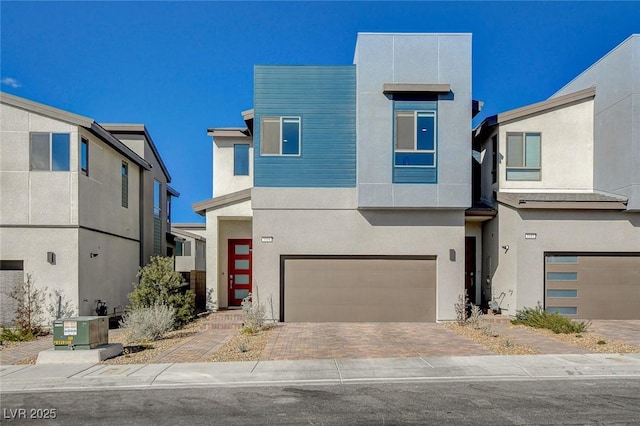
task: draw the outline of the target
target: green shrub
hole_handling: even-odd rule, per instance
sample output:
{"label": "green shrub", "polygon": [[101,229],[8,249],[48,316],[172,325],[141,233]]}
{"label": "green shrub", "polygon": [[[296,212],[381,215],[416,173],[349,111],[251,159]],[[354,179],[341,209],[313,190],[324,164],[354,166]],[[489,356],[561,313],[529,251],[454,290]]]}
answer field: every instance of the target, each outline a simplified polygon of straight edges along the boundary
{"label": "green shrub", "polygon": [[153,341],[160,339],[169,331],[173,328],[175,311],[172,307],[158,304],[151,307],[144,307],[134,308],[123,315],[119,323],[120,327],[124,329],[124,337],[128,342]]}
{"label": "green shrub", "polygon": [[133,308],[151,307],[159,304],[169,306],[174,309],[175,321],[177,325],[183,325],[193,318],[195,310],[195,293],[190,290],[184,290],[187,285],[180,273],[174,270],[172,257],[155,256],[151,258],[149,263],[138,271],[139,284],[134,283],[134,291],[128,296]]}
{"label": "green shrub", "polygon": [[539,303],[535,308],[525,308],[521,310],[517,310],[515,318],[510,322],[513,324],[520,324],[536,328],[550,329],[557,334],[566,334],[581,333],[587,330],[590,324],[589,322],[581,321],[574,321],[557,313],[550,313],[544,310]]}
{"label": "green shrub", "polygon": [[32,340],[38,336],[30,331],[25,332],[19,328],[14,329],[2,327],[2,331],[0,335],[0,342],[10,341],[14,342],[19,341],[27,341]]}

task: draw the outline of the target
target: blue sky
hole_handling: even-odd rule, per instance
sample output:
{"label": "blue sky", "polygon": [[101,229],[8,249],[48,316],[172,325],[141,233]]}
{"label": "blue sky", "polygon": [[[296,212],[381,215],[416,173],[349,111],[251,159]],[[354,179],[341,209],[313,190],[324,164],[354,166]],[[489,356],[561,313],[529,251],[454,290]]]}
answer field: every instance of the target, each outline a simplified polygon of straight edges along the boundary
{"label": "blue sky", "polygon": [[145,123],[172,176],[172,186],[182,194],[173,204],[173,222],[201,222],[205,219],[192,212],[191,203],[212,197],[212,144],[206,128],[243,125],[240,111],[252,108],[254,64],[352,64],[357,32],[468,32],[473,34],[473,97],[486,102],[483,112],[473,124],[484,117],[548,98],[553,93],[633,33],[640,33],[640,5],[636,2],[200,2],[12,2],[3,0],[0,4],[1,24],[0,76],[3,91],[106,122]]}

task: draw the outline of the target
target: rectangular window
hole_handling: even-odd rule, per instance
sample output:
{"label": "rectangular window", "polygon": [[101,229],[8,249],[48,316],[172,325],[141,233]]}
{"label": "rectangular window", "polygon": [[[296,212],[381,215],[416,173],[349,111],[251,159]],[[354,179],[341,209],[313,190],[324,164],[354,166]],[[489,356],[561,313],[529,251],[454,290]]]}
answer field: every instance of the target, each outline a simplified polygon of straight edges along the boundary
{"label": "rectangular window", "polygon": [[128,208],[128,164],[123,161],[121,167],[121,199],[122,207]]}
{"label": "rectangular window", "polygon": [[82,137],[81,142],[80,159],[81,169],[81,173],[88,176],[88,140]]}
{"label": "rectangular window", "polygon": [[556,313],[564,315],[577,315],[577,307],[549,307],[545,310],[550,313]]}
{"label": "rectangular window", "polygon": [[541,176],[541,133],[513,133],[509,132],[507,135],[507,158],[506,179],[516,181],[533,181],[540,180]]}
{"label": "rectangular window", "polygon": [[402,111],[396,111],[395,118],[395,166],[435,167],[436,163],[436,115],[435,111]]}
{"label": "rectangular window", "polygon": [[295,156],[300,155],[301,129],[301,121],[300,117],[262,117],[261,122],[261,155],[288,155]]}
{"label": "rectangular window", "polygon": [[161,210],[162,202],[161,198],[162,194],[162,185],[160,181],[154,180],[154,190],[153,197],[154,203],[153,234],[153,251],[154,255],[162,255],[162,227]]}
{"label": "rectangular window", "polygon": [[70,171],[70,135],[67,133],[44,133],[32,132],[30,135],[30,170],[39,171]]}
{"label": "rectangular window", "polygon": [[548,256],[546,257],[548,265],[549,264],[577,264],[578,262],[577,256],[564,256],[558,255],[556,256]]}
{"label": "rectangular window", "polygon": [[574,298],[578,297],[577,294],[577,290],[556,290],[550,289],[548,290],[547,291],[547,297],[552,298]]}
{"label": "rectangular window", "polygon": [[239,176],[249,176],[249,144],[234,144],[234,175]]}
{"label": "rectangular window", "polygon": [[176,256],[191,256],[191,242],[189,241],[177,241],[176,244]]}
{"label": "rectangular window", "polygon": [[577,272],[548,272],[547,275],[547,280],[550,281],[577,281],[578,277],[577,276]]}
{"label": "rectangular window", "polygon": [[492,183],[496,183],[497,181],[497,172],[498,156],[498,152],[497,135],[492,136],[492,164],[491,169]]}

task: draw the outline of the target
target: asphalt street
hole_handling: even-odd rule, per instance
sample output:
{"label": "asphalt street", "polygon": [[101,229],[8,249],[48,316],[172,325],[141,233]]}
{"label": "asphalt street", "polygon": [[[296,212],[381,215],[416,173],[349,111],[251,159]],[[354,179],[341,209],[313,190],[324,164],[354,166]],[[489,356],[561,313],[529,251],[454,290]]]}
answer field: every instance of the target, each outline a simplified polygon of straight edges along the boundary
{"label": "asphalt street", "polygon": [[640,424],[640,379],[636,378],[576,378],[521,380],[462,380],[450,382],[300,385],[284,386],[201,387],[195,388],[115,390],[47,391],[2,394],[2,424],[101,425],[195,425],[204,424],[227,425],[282,424],[340,425],[347,424],[365,425],[388,424],[514,425],[567,424]]}

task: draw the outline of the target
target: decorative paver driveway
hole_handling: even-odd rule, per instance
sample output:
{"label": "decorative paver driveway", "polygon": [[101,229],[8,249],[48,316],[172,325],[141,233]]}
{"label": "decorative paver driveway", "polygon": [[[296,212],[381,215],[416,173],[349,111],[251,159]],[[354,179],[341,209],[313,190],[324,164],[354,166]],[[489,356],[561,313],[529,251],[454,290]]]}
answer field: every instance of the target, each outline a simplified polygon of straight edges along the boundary
{"label": "decorative paver driveway", "polygon": [[493,353],[482,346],[453,332],[442,325],[433,323],[287,323],[278,326],[272,331],[269,341],[262,354],[261,360],[292,360],[315,359],[360,358],[381,358],[427,356],[467,355],[488,355]]}
{"label": "decorative paver driveway", "polygon": [[640,346],[640,321],[636,320],[592,320],[589,330],[595,334],[599,334],[608,339],[634,345]]}

